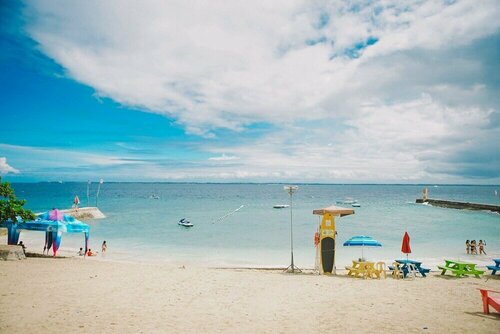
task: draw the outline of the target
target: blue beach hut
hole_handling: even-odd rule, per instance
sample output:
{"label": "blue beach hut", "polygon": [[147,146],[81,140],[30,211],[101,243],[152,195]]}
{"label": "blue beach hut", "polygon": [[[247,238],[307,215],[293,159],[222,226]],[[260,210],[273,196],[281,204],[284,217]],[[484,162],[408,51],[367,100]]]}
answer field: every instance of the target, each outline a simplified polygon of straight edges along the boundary
{"label": "blue beach hut", "polygon": [[10,220],[4,222],[0,222],[0,226],[8,229],[8,245],[15,245],[18,243],[21,230],[25,230],[42,231],[46,233],[46,245],[48,250],[52,247],[54,256],[55,256],[60,245],[63,232],[70,233],[84,233],[85,237],[85,253],[87,252],[90,229],[89,225],[82,222],[69,215],[64,214],[60,211],[55,209],[48,212],[39,214],[35,220],[31,221],[14,222]]}

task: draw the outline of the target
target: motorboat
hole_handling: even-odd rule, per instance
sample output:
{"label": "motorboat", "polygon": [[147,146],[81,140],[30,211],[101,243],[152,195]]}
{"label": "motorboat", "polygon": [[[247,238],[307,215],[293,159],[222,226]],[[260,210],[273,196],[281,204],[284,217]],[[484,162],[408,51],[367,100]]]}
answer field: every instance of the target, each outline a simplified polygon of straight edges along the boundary
{"label": "motorboat", "polygon": [[186,227],[193,227],[194,225],[190,222],[184,218],[183,218],[178,222],[178,226],[179,225]]}
{"label": "motorboat", "polygon": [[353,207],[361,207],[361,204],[357,202],[355,202],[350,205]]}
{"label": "motorboat", "polygon": [[346,197],[345,199],[341,200],[337,200],[336,203],[339,204],[351,204],[351,205],[357,202],[356,200],[350,197]]}
{"label": "motorboat", "polygon": [[286,204],[277,204],[279,205],[274,205],[273,208],[278,209],[288,208],[290,206]]}

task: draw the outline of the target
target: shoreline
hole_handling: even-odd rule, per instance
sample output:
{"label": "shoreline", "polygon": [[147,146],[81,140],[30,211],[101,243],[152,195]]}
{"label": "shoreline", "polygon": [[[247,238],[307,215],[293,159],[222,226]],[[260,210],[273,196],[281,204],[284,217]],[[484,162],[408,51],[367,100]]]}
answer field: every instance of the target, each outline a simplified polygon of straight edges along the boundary
{"label": "shoreline", "polygon": [[[220,257],[227,255],[224,251],[231,253],[231,250],[217,250],[212,257],[200,258],[195,260],[186,255],[182,256],[175,256],[178,254],[161,253],[145,250],[135,250],[109,249],[103,257],[99,248],[90,248],[97,249],[97,255],[92,257],[86,257],[85,260],[138,264],[142,263],[157,264],[192,265],[209,268],[249,268],[254,269],[281,268],[285,269],[289,264],[289,254],[284,250],[284,260],[280,262],[271,260],[267,263],[253,263],[240,257]],[[449,259],[476,263],[479,269],[484,269],[488,265],[493,265],[493,258],[500,258],[500,254],[488,252],[488,255],[474,255],[462,254],[458,256],[444,256],[429,258],[414,256],[410,254],[409,258],[423,262],[422,266],[431,269],[431,271],[438,271],[437,266],[443,264],[445,259]],[[27,234],[25,232],[23,240],[27,241],[27,252],[42,256],[43,242],[40,237],[40,233],[34,232]],[[69,246],[61,246],[57,254],[66,258],[84,258],[77,255],[78,248]],[[396,252],[393,258],[382,258],[374,254],[366,259],[375,262],[384,261],[388,267],[397,259],[402,259],[407,256]],[[337,259],[337,270],[343,270],[345,266],[351,265],[351,260]],[[309,265],[297,264],[300,269],[307,270],[314,270],[314,259],[312,259]],[[0,243],[7,244],[5,236],[0,236]],[[53,258],[50,254],[49,258]]]}
{"label": "shoreline", "polygon": [[0,288],[0,332],[26,332],[35,333],[58,332],[86,333],[91,332],[150,333],[173,332],[274,333],[279,332],[302,333],[344,331],[371,332],[375,329],[391,333],[399,332],[403,323],[406,332],[470,332],[495,333],[500,317],[498,313],[483,316],[480,294],[477,288],[500,290],[500,276],[486,275],[479,279],[468,277],[459,279],[432,273],[427,277],[414,280],[376,279],[355,279],[344,275],[324,276],[313,274],[286,274],[281,271],[237,268],[209,268],[192,265],[137,263],[132,264],[107,261],[81,261],[76,258],[29,258],[21,261],[7,261],[0,263],[0,276],[3,283]]}

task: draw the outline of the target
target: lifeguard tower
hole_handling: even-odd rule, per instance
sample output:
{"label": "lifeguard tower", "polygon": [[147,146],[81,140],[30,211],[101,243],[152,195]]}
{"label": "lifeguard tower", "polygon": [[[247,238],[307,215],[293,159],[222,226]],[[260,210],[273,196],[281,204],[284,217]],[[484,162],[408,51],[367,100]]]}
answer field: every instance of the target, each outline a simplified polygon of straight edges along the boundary
{"label": "lifeguard tower", "polygon": [[313,214],[322,216],[322,218],[318,228],[317,241],[316,263],[318,264],[320,274],[336,274],[335,259],[336,232],[335,223],[335,217],[341,217],[354,214],[354,210],[352,209],[335,206],[331,206],[325,208],[313,210]]}

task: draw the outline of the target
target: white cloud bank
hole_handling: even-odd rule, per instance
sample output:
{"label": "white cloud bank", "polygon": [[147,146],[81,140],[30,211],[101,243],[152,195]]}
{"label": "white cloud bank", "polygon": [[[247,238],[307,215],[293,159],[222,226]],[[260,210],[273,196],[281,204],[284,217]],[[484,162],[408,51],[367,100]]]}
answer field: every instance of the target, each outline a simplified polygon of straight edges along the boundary
{"label": "white cloud bank", "polygon": [[15,168],[14,168],[7,163],[7,159],[4,157],[0,157],[0,175],[10,173],[17,174],[21,172]]}
{"label": "white cloud bank", "polygon": [[[70,77],[94,88],[99,95],[109,97],[123,104],[174,117],[191,133],[206,135],[223,128],[240,131],[255,122],[275,123],[278,132],[245,146],[218,145],[204,148],[211,153],[232,155],[212,158],[210,162],[227,161],[229,157],[239,157],[238,164],[228,165],[214,173],[193,170],[191,174],[215,177],[298,178],[332,180],[393,180],[441,178],[451,180],[457,176],[482,169],[471,161],[457,161],[457,156],[476,150],[499,135],[498,98],[491,98],[500,88],[488,80],[487,61],[474,43],[498,34],[500,27],[500,4],[496,0],[428,1],[289,1],[121,1],[40,1],[27,3],[27,13],[33,18],[26,29],[43,51],[61,65]],[[500,179],[500,171],[490,169],[489,177]],[[492,153],[498,157],[498,147]]]}

